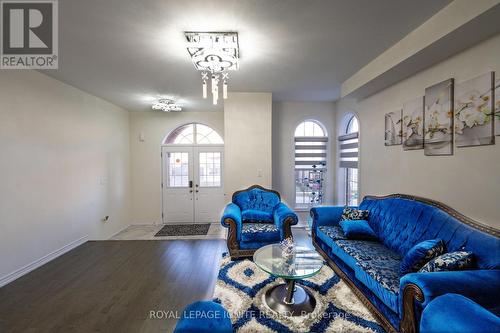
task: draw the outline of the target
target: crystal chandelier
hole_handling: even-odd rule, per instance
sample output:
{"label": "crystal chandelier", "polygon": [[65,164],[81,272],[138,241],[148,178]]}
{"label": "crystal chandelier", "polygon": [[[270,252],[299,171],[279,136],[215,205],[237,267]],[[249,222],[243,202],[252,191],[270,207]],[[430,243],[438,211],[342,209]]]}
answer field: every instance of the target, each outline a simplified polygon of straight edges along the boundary
{"label": "crystal chandelier", "polygon": [[165,112],[178,111],[182,111],[182,109],[179,105],[175,104],[173,100],[172,99],[164,98],[160,98],[152,104],[152,109],[155,110],[160,110]]}
{"label": "crystal chandelier", "polygon": [[219,98],[219,85],[221,85],[223,98],[227,98],[229,71],[238,69],[239,54],[238,41],[238,34],[235,32],[186,32],[185,34],[188,44],[187,48],[196,69],[201,71],[202,83],[202,90],[203,98],[207,98],[208,86],[210,80],[213,105],[216,105]]}

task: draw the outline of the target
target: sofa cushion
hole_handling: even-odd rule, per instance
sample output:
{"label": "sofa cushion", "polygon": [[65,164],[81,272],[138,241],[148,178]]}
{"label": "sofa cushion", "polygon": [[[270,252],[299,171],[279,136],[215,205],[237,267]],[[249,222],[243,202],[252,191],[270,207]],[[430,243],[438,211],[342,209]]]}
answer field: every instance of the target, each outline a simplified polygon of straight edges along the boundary
{"label": "sofa cushion", "polygon": [[366,220],[341,220],[339,224],[344,234],[348,239],[369,240],[376,240],[377,236],[371,228]]}
{"label": "sofa cushion", "polygon": [[272,223],[273,221],[273,217],[272,213],[267,212],[253,209],[247,209],[242,211],[242,222],[246,223],[247,222],[267,222]]}
{"label": "sofa cushion", "polygon": [[369,215],[369,211],[367,210],[362,210],[350,207],[345,207],[343,210],[341,217],[341,220],[365,220],[367,219]]}
{"label": "sofa cushion", "polygon": [[473,268],[474,259],[474,255],[472,252],[460,251],[455,252],[446,253],[439,256],[431,260],[422,267],[418,272],[431,272],[446,271],[465,270]]}
{"label": "sofa cushion", "polygon": [[233,203],[239,206],[242,211],[249,210],[255,210],[265,212],[271,214],[271,217],[274,210],[274,207],[280,203],[280,198],[276,193],[256,188],[247,191],[243,191],[233,196]]}
{"label": "sofa cushion", "polygon": [[389,256],[385,258],[379,258],[363,261],[359,261],[355,270],[356,277],[367,287],[385,304],[394,311],[398,313],[399,307],[399,303],[398,303],[400,280],[399,269],[401,260],[395,259]]}
{"label": "sofa cushion", "polygon": [[430,260],[442,254],[445,250],[444,245],[441,239],[433,239],[421,242],[412,247],[404,257],[401,263],[400,272],[403,275],[412,272],[416,272]]}
{"label": "sofa cushion", "polygon": [[331,246],[333,241],[336,240],[346,240],[347,238],[344,234],[340,226],[337,225],[333,226],[328,226],[324,225],[326,226],[319,226],[317,233],[318,237],[325,243],[330,246]]}
{"label": "sofa cushion", "polygon": [[398,260],[401,260],[401,256],[397,253],[389,249],[379,242],[374,241],[354,240],[338,240],[334,242],[334,243],[350,256],[354,258],[357,262],[362,261],[376,259],[383,259],[390,258]]}
{"label": "sofa cushion", "polygon": [[262,241],[280,241],[280,233],[278,228],[274,224],[270,223],[245,223],[242,225],[241,240],[245,242]]}

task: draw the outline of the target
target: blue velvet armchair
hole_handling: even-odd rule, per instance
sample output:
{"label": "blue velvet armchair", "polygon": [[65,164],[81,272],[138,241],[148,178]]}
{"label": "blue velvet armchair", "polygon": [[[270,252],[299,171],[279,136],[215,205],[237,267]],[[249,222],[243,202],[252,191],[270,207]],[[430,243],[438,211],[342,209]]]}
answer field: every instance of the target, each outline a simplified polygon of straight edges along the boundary
{"label": "blue velvet armchair", "polygon": [[228,204],[225,209],[221,220],[221,224],[228,229],[227,245],[232,259],[252,256],[257,249],[265,245],[279,242],[285,238],[292,237],[291,226],[298,223],[297,215],[281,201],[280,194],[276,191],[266,189],[258,185],[253,185],[247,189],[235,192],[232,197],[232,203]]}

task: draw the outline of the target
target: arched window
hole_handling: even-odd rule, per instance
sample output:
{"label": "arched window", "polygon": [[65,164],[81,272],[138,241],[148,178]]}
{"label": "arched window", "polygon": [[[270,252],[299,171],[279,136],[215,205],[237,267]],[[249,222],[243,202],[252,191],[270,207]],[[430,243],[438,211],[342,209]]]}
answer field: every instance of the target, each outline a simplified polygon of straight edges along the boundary
{"label": "arched window", "polygon": [[338,139],[339,140],[340,162],[340,168],[339,172],[341,176],[339,180],[339,185],[342,187],[339,192],[340,192],[346,205],[355,206],[359,204],[359,181],[358,162],[359,158],[358,154],[359,150],[359,123],[357,117],[351,114],[350,114],[345,117],[343,124],[344,128],[341,128],[341,134]]}
{"label": "arched window", "polygon": [[328,135],[323,125],[319,122],[315,120],[307,120],[300,123],[296,128],[294,133],[295,151],[295,208],[304,209],[323,203],[323,186],[327,163],[327,149]]}
{"label": "arched window", "polygon": [[191,123],[179,127],[174,130],[168,135],[164,141],[164,144],[189,144],[223,144],[224,142],[222,138],[216,131],[209,127],[205,125],[196,123]]}

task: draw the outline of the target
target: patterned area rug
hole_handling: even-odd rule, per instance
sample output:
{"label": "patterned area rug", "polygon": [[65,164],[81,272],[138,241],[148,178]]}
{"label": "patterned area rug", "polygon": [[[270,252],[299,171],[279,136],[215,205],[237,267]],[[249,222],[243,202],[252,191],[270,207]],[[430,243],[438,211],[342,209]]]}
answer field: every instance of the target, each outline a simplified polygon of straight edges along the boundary
{"label": "patterned area rug", "polygon": [[362,333],[375,332],[384,333],[383,329],[375,320],[368,310],[357,298],[343,281],[326,265],[321,270],[316,276],[303,280],[299,283],[312,289],[317,302],[315,310],[311,314],[304,316],[289,317],[281,315],[269,308],[264,300],[265,291],[279,283],[283,283],[282,279],[276,279],[260,269],[250,260],[231,261],[226,254],[222,260],[214,295],[215,301],[220,302],[230,314],[234,330],[239,333],[258,332],[270,333],[279,332],[312,332],[319,333],[358,332]]}
{"label": "patterned area rug", "polygon": [[210,227],[210,223],[206,224],[188,224],[170,225],[166,225],[155,234],[155,237],[172,236],[183,236],[206,235],[208,232]]}

